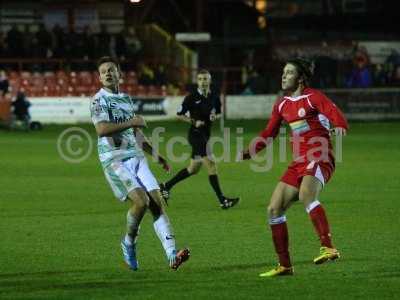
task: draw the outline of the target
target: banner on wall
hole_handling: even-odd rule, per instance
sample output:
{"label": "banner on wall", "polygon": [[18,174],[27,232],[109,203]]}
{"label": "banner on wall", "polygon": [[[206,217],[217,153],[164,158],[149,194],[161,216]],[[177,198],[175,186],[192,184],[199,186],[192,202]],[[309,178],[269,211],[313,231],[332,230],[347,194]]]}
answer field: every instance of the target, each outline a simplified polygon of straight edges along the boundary
{"label": "banner on wall", "polygon": [[[324,91],[342,110],[349,120],[392,120],[396,119],[400,120],[400,89],[333,89]],[[58,123],[62,124],[91,123],[89,107],[90,102],[89,98],[75,97],[58,98],[56,97],[44,97],[42,98],[31,98],[29,99],[32,104],[30,111],[32,117],[32,121],[39,121],[43,123]],[[269,119],[277,95],[270,95],[232,96],[228,95],[225,102],[225,117],[228,119]],[[183,100],[183,96],[173,97],[137,98],[139,100],[135,104],[135,113],[145,116],[147,120],[171,120],[176,118],[176,114]]]}
{"label": "banner on wall", "polygon": [[[327,95],[344,113],[349,120],[400,120],[400,89],[393,89],[377,88],[375,89],[332,89],[324,91]],[[252,96],[226,96],[226,115],[227,119],[269,119],[273,105],[277,99],[277,95],[260,95]]]}
{"label": "banner on wall", "polygon": [[400,119],[400,89],[390,89],[380,88],[378,89],[354,89],[350,90],[342,89],[336,89],[326,90],[325,93],[334,101],[337,106],[339,106],[349,120],[391,120]]}
{"label": "banner on wall", "polygon": [[228,95],[226,98],[226,119],[265,119],[269,117],[271,113],[273,105],[276,100],[277,96],[275,95],[262,95],[240,96]]}
{"label": "banner on wall", "polygon": [[[91,120],[89,108],[90,102],[90,98],[82,97],[67,97],[63,98],[51,97],[33,97],[28,99],[31,103],[30,112],[32,121],[38,121],[44,123],[75,124],[73,123],[90,123]],[[157,98],[136,98],[138,101],[134,104],[136,113],[145,116],[147,120],[161,120],[174,119],[177,111],[183,100],[183,97],[161,97]]]}

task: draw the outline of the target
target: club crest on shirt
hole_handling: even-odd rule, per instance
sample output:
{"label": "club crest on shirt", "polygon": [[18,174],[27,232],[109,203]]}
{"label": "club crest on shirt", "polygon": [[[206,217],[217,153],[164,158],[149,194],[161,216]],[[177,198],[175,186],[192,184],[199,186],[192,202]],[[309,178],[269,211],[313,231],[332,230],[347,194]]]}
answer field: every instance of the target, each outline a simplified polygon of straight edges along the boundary
{"label": "club crest on shirt", "polygon": [[306,112],[304,108],[300,108],[298,111],[298,116],[300,117],[304,117],[306,114]]}
{"label": "club crest on shirt", "polygon": [[103,109],[100,103],[100,99],[94,99],[92,103],[91,110],[93,115],[98,115],[102,113],[103,111]]}

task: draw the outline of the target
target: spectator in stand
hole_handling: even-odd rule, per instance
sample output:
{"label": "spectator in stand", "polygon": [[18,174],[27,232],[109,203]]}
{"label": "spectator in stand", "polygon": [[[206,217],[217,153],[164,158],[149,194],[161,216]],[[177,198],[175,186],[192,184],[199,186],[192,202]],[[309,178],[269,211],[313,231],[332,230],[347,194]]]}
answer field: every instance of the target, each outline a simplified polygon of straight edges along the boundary
{"label": "spectator in stand", "polygon": [[127,58],[127,47],[126,38],[128,31],[125,29],[123,29],[116,35],[115,40],[115,52],[117,59],[121,62],[126,60]]}
{"label": "spectator in stand", "polygon": [[95,54],[96,48],[96,39],[94,34],[89,26],[86,26],[84,29],[83,35],[84,39],[84,44],[85,54],[84,59],[91,60],[95,59],[96,58]]}
{"label": "spectator in stand", "polygon": [[[85,60],[89,60],[94,59],[95,45],[95,41],[94,37],[91,33],[89,26],[85,26],[82,32],[76,34],[76,44],[75,51],[73,51],[73,57],[74,59]],[[73,69],[86,70],[90,69],[90,65],[87,63],[77,63],[75,68]]]}
{"label": "spectator in stand", "polygon": [[54,54],[52,55],[56,58],[64,58],[65,56],[66,39],[66,35],[63,28],[58,24],[57,24],[53,27],[52,32],[52,41],[53,41],[52,45]]}
{"label": "spectator in stand", "polygon": [[9,82],[5,71],[4,70],[0,70],[0,96],[5,96],[9,91]]}
{"label": "spectator in stand", "polygon": [[385,86],[388,84],[388,74],[386,70],[385,71],[385,66],[381,64],[376,64],[374,69],[373,78],[373,85],[376,86],[380,87]]}
{"label": "spectator in stand", "polygon": [[24,50],[23,35],[16,25],[13,25],[11,29],[7,32],[6,42],[8,46],[8,55],[9,57],[22,58],[24,57]]}
{"label": "spectator in stand", "polygon": [[52,45],[52,37],[51,33],[47,30],[44,24],[40,24],[38,32],[36,33],[36,37],[38,41],[39,49],[39,54],[41,58],[49,58],[53,56]]}
{"label": "spectator in stand", "polygon": [[396,73],[400,72],[398,70],[400,66],[400,55],[396,49],[392,49],[391,53],[387,58],[385,62],[386,65],[388,69],[388,80],[390,85],[396,85],[396,80],[397,82],[397,86],[399,82],[398,74]]}
{"label": "spectator in stand", "polygon": [[366,88],[371,86],[372,82],[372,77],[371,73],[369,69],[369,57],[367,52],[364,47],[358,47],[353,59],[353,69],[348,79],[347,78],[346,86],[349,88]]}
{"label": "spectator in stand", "polygon": [[84,59],[85,56],[87,56],[88,50],[85,46],[85,35],[84,31],[76,33],[75,34],[75,42],[76,42],[73,53],[73,58],[76,59]]}
{"label": "spectator in stand", "polygon": [[6,57],[7,52],[7,48],[5,35],[3,31],[0,28],[0,58],[2,58]]}
{"label": "spectator in stand", "polygon": [[31,27],[29,24],[25,24],[23,32],[23,40],[24,56],[28,58],[32,58],[33,46],[33,40],[36,38],[34,33],[32,32]]}
{"label": "spectator in stand", "polygon": [[97,35],[96,55],[98,57],[109,56],[110,54],[111,35],[108,33],[107,26],[103,24],[102,26],[101,24],[101,30]]}
{"label": "spectator in stand", "polygon": [[251,72],[248,76],[248,80],[245,85],[245,88],[242,93],[244,95],[262,94],[267,93],[268,89],[267,83],[267,79],[266,78],[260,70],[253,69]]}
{"label": "spectator in stand", "polygon": [[251,76],[254,75],[255,70],[254,66],[253,59],[254,54],[253,51],[249,51],[251,52],[248,52],[246,57],[243,63],[243,66],[241,70],[241,80],[242,86],[246,89],[247,86]]}
{"label": "spectator in stand", "polygon": [[167,85],[167,78],[165,68],[166,67],[162,64],[158,64],[158,65],[156,68],[154,76],[154,84],[161,86],[166,85]]}
{"label": "spectator in stand", "polygon": [[13,109],[13,113],[15,117],[16,120],[22,122],[23,126],[25,129],[29,129],[30,119],[29,108],[31,104],[30,103],[26,98],[25,94],[21,92],[18,92],[15,100],[12,104]]}
{"label": "spectator in stand", "polygon": [[73,59],[77,58],[76,46],[77,44],[77,33],[76,33],[74,28],[72,26],[69,30],[68,34],[66,35],[65,52],[65,57],[68,59]]}
{"label": "spectator in stand", "polygon": [[394,86],[399,87],[400,85],[400,66],[398,66],[396,67],[391,80],[391,84]]}
{"label": "spectator in stand", "polygon": [[313,85],[317,88],[331,88],[336,86],[336,82],[337,65],[337,61],[332,58],[333,54],[329,48],[327,43],[324,40],[322,43],[322,48],[319,55],[315,58],[315,65],[314,80]]}
{"label": "spectator in stand", "polygon": [[129,28],[128,26],[127,34],[125,38],[126,46],[127,57],[131,59],[136,59],[142,48],[143,47],[141,42],[136,33],[135,27],[131,26]]}
{"label": "spectator in stand", "polygon": [[145,86],[154,84],[154,78],[155,80],[154,72],[151,68],[150,66],[143,62],[140,62],[138,66],[138,83],[141,85],[145,85]]}

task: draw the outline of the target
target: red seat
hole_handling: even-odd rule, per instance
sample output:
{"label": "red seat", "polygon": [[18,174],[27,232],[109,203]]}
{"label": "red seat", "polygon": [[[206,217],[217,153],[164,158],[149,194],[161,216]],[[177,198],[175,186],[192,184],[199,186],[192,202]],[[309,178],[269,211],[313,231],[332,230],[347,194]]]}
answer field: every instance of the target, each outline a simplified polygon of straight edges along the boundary
{"label": "red seat", "polygon": [[78,73],[77,77],[81,84],[91,85],[93,81],[92,74],[90,72],[86,71],[83,71]]}
{"label": "red seat", "polygon": [[11,79],[15,79],[20,78],[20,76],[19,72],[14,71],[10,71],[8,74],[8,78]]}
{"label": "red seat", "polygon": [[68,87],[65,91],[64,97],[65,96],[76,96],[75,94],[75,90],[74,87],[70,86],[68,86]]}
{"label": "red seat", "polygon": [[95,85],[91,85],[89,88],[90,97],[91,96],[93,96],[98,92],[99,88],[99,87]]}
{"label": "red seat", "polygon": [[146,96],[147,94],[147,90],[146,86],[140,85],[138,85],[136,91],[136,95],[141,96]]}
{"label": "red seat", "polygon": [[75,86],[79,84],[80,83],[78,78],[75,76],[73,76],[69,78],[69,80],[68,84],[71,86]]}
{"label": "red seat", "polygon": [[161,88],[157,86],[151,85],[149,86],[148,87],[147,94],[150,96],[156,96],[161,95]]}
{"label": "red seat", "polygon": [[61,70],[59,71],[57,71],[55,75],[56,75],[57,78],[64,78],[68,77],[68,75],[65,71]]}
{"label": "red seat", "polygon": [[30,86],[30,84],[29,80],[25,79],[22,79],[21,82],[21,86],[26,87],[26,86]]}
{"label": "red seat", "polygon": [[129,78],[124,79],[124,83],[131,85],[137,85],[138,83],[138,82],[137,78],[127,77]]}
{"label": "red seat", "polygon": [[45,80],[45,84],[48,85],[56,85],[57,83],[57,78],[55,77],[45,77],[44,80]]}
{"label": "red seat", "polygon": [[57,78],[56,83],[59,85],[68,85],[69,83],[69,78],[67,77],[63,78]]}
{"label": "red seat", "polygon": [[31,72],[27,71],[24,71],[20,72],[20,77],[24,79],[30,79],[32,76]]}
{"label": "red seat", "polygon": [[44,78],[40,75],[42,74],[35,74],[32,78],[30,82],[31,85],[38,87],[43,88],[44,82],[45,84]]}
{"label": "red seat", "polygon": [[135,71],[128,71],[125,76],[128,78],[137,78],[137,75]]}
{"label": "red seat", "polygon": [[43,87],[31,86],[26,86],[22,88],[21,89],[22,92],[23,90],[27,97],[37,97],[42,95],[43,91]]}
{"label": "red seat", "polygon": [[168,95],[167,88],[165,85],[162,85],[161,88],[161,96],[167,96]]}
{"label": "red seat", "polygon": [[137,86],[135,85],[125,85],[124,88],[121,88],[121,91],[128,94],[129,95],[134,96],[136,94],[137,90]]}
{"label": "red seat", "polygon": [[90,94],[90,86],[86,85],[77,85],[75,88],[75,90],[74,95],[77,96],[85,96]]}
{"label": "red seat", "polygon": [[92,74],[93,83],[96,84],[100,84],[99,77],[99,73],[97,71],[93,71]]}

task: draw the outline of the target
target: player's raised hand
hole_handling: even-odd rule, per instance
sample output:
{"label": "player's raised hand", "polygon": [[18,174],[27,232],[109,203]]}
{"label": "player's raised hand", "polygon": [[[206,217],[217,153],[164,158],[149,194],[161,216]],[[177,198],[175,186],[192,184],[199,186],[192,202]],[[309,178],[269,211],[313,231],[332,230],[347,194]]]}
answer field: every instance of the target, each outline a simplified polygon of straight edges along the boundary
{"label": "player's raised hand", "polygon": [[131,119],[132,127],[147,127],[147,124],[145,120],[142,116],[138,115],[137,115]]}
{"label": "player's raised hand", "polygon": [[346,136],[347,133],[345,128],[340,127],[336,127],[332,129],[331,132],[337,136]]}

